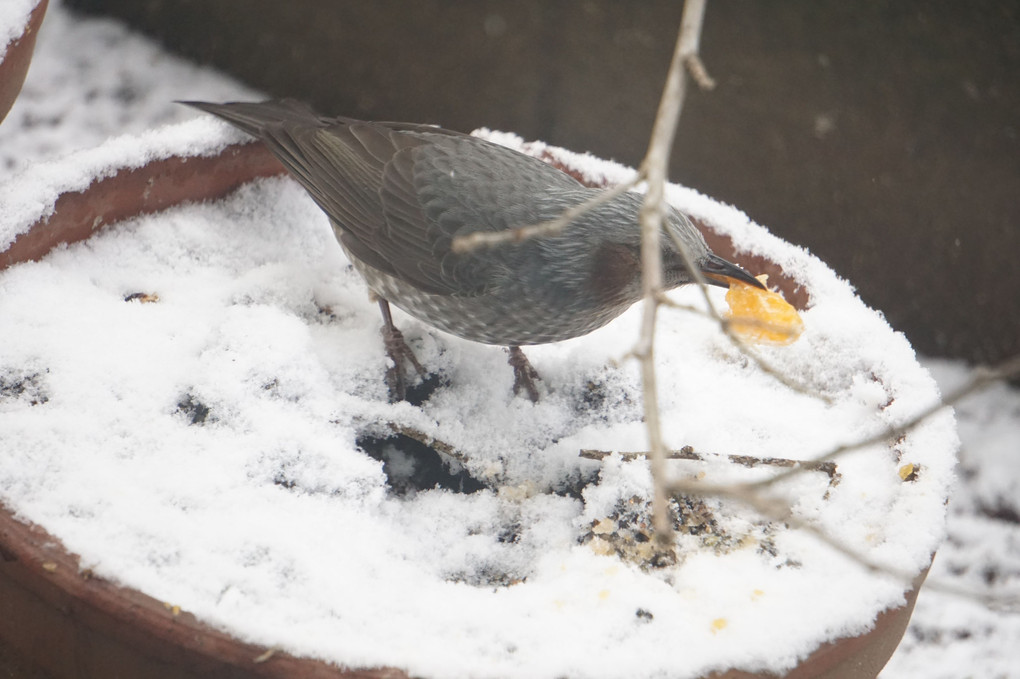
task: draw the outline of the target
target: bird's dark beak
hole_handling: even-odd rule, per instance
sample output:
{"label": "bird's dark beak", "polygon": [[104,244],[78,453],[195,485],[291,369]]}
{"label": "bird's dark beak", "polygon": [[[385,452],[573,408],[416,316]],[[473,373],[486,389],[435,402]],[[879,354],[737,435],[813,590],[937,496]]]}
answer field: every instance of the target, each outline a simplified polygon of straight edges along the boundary
{"label": "bird's dark beak", "polygon": [[732,279],[761,289],[766,289],[764,285],[742,268],[714,254],[710,254],[708,258],[701,264],[701,270],[706,278],[708,283],[722,287],[728,287]]}

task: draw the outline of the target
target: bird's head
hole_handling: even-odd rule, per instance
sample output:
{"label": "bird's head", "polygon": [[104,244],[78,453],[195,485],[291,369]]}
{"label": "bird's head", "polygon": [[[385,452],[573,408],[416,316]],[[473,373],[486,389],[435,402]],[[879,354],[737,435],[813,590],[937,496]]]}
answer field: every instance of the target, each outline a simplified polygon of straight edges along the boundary
{"label": "bird's head", "polygon": [[[622,310],[642,298],[641,230],[638,226],[638,217],[643,196],[633,193],[628,193],[581,216],[572,230],[547,240],[538,239],[531,247],[549,250],[546,257],[526,259],[537,266],[535,274],[551,290],[564,291],[564,298],[590,299],[602,306]],[[677,243],[682,244],[693,264],[697,267],[706,283],[727,288],[733,279],[759,288],[765,287],[745,270],[715,254],[708,247],[701,233],[685,215],[670,207],[666,211],[661,239],[664,290],[669,290],[698,280],[688,269]],[[581,263],[580,267],[570,266],[549,267],[539,263],[553,261]],[[588,272],[585,276],[577,276],[579,268]]]}
{"label": "bird's head", "polygon": [[713,253],[708,247],[701,233],[685,215],[669,206],[665,216],[665,231],[662,242],[664,286],[669,289],[688,283],[696,282],[696,277],[690,273],[680,252],[677,242],[682,244],[693,264],[697,266],[706,283],[727,288],[733,280],[764,289],[762,284],[744,269]]}

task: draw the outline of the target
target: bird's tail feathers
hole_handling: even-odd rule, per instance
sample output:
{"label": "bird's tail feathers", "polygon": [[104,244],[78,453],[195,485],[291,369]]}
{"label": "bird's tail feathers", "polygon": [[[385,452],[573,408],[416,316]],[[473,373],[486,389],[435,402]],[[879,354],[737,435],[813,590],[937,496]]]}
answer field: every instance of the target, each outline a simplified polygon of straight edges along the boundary
{"label": "bird's tail feathers", "polygon": [[197,101],[177,101],[179,103],[199,109],[221,118],[244,131],[257,137],[262,137],[261,133],[267,125],[286,122],[300,122],[313,125],[322,125],[326,121],[305,104],[291,99],[283,99],[255,103],[249,102],[231,102],[220,104]]}

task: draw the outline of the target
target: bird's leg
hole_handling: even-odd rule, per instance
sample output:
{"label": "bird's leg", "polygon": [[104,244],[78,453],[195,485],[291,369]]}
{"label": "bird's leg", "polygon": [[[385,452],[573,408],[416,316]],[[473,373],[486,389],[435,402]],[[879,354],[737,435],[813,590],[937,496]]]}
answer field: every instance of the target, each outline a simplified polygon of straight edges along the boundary
{"label": "bird's leg", "polygon": [[409,362],[422,377],[427,377],[427,373],[406,342],[402,334],[395,326],[392,319],[388,301],[379,297],[378,302],[383,318],[382,334],[387,353],[393,364],[387,371],[386,378],[390,391],[391,398],[396,401],[405,400],[407,385],[403,368],[405,360]]}
{"label": "bird's leg", "polygon": [[541,379],[537,372],[531,364],[519,346],[508,346],[509,356],[508,363],[513,367],[515,380],[513,389],[516,396],[522,389],[526,390],[530,399],[534,403],[538,402],[539,396],[535,381]]}

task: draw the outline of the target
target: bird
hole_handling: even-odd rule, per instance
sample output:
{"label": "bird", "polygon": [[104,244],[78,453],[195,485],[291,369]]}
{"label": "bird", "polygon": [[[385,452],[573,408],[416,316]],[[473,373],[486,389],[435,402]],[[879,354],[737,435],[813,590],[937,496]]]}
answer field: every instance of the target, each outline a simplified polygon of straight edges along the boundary
{"label": "bird", "polygon": [[[430,326],[468,341],[507,347],[514,372],[514,394],[524,391],[533,402],[538,402],[537,373],[520,348],[579,337],[601,328],[642,298],[639,213],[643,196],[629,191],[581,214],[555,235],[465,252],[454,251],[454,239],[476,232],[498,232],[552,220],[600,192],[545,161],[474,136],[425,124],[365,121],[346,117],[323,117],[302,102],[286,99],[261,102],[179,102],[212,114],[261,141],[327,215],[338,242],[375,297],[383,317],[382,336],[391,363],[386,378],[392,400],[404,399],[408,382],[404,367],[407,363],[424,378],[428,375],[393,322],[390,303]],[[707,282],[725,287],[733,280],[763,288],[750,273],[712,252],[699,231],[683,213],[667,205],[663,225],[683,245]],[[663,284],[666,291],[695,281],[673,239],[662,239]]]}

